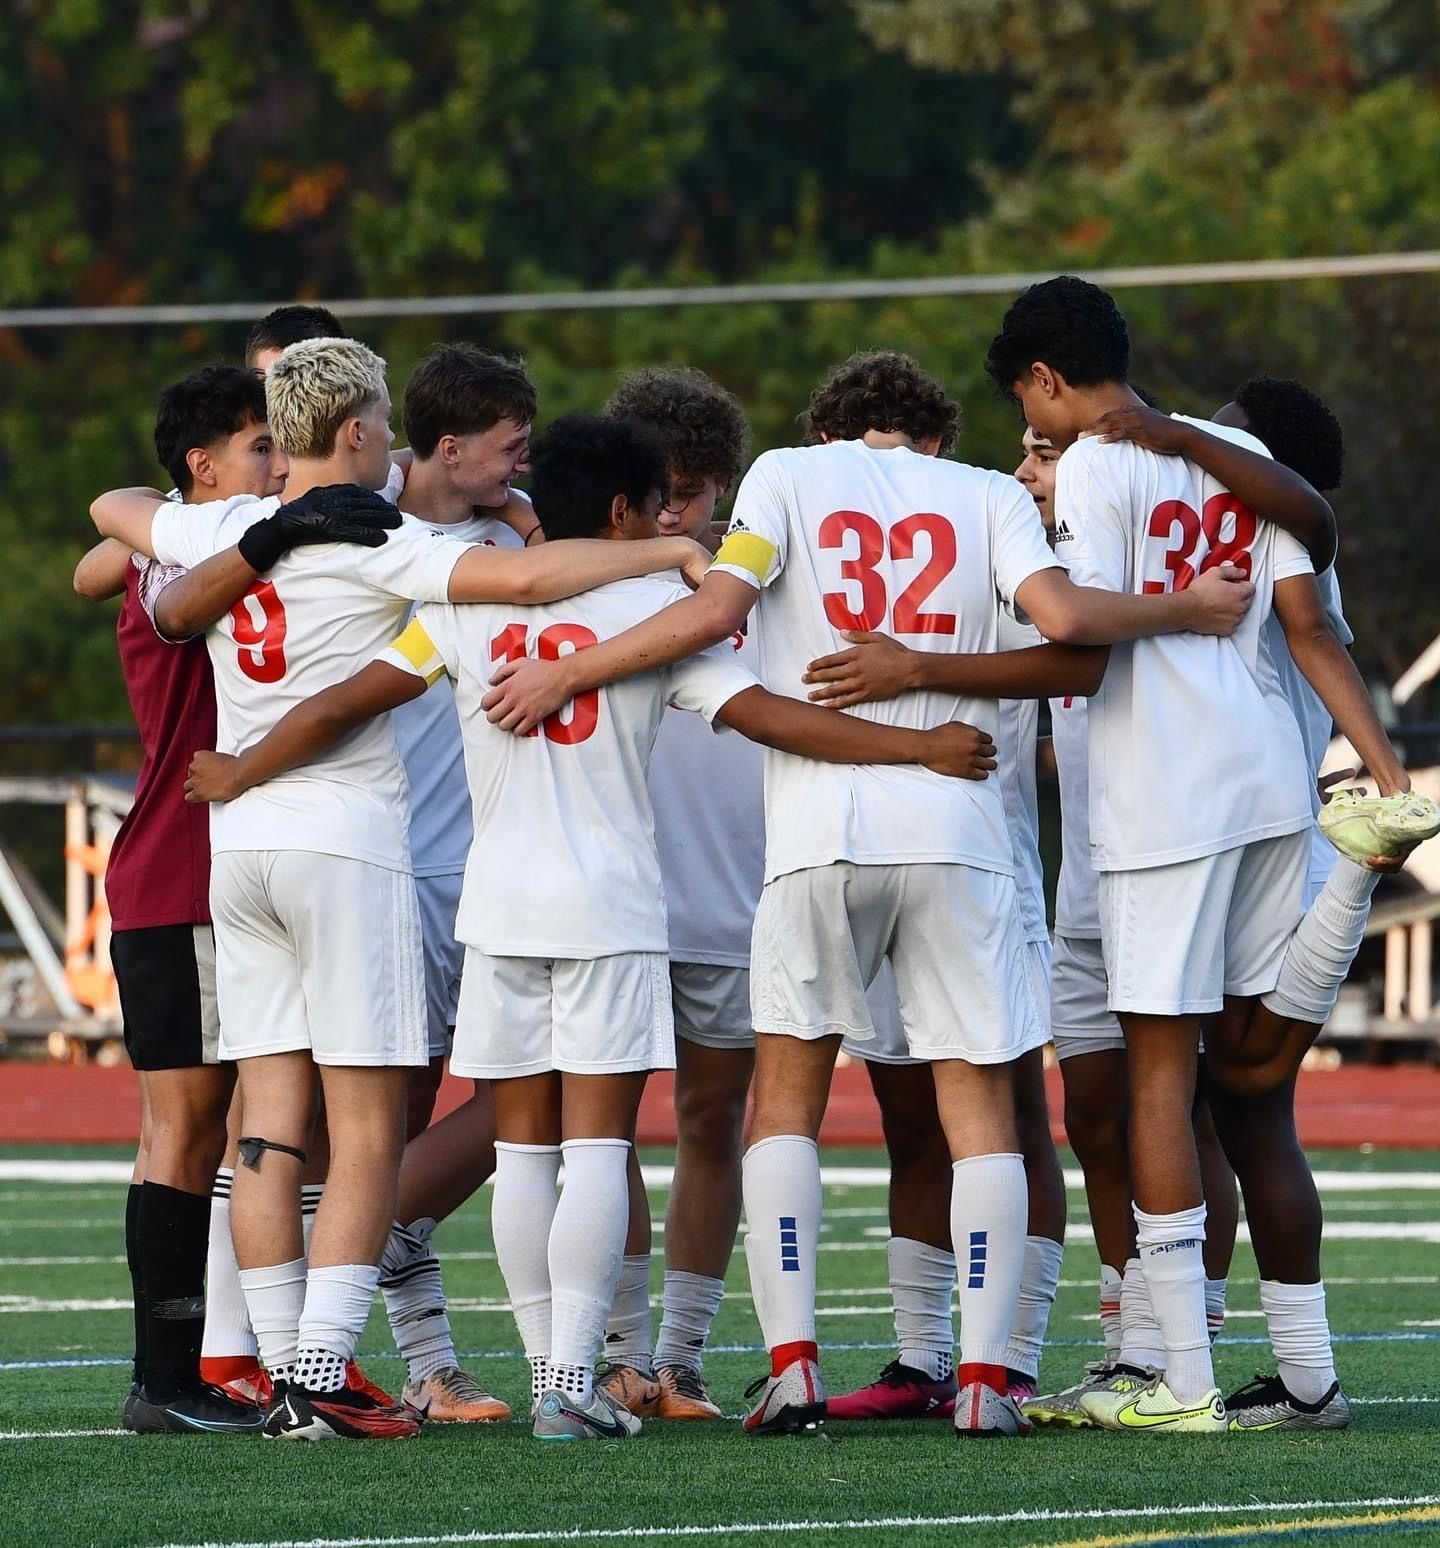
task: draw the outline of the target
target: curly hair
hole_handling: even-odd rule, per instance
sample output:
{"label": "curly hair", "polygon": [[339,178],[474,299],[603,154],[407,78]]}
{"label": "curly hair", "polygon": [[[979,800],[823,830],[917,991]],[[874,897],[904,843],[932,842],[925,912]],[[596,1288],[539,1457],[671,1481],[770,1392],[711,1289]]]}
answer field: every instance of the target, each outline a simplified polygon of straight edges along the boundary
{"label": "curly hair", "polygon": [[1234,393],[1234,401],[1244,411],[1250,431],[1261,440],[1276,460],[1303,476],[1317,491],[1325,492],[1340,488],[1343,476],[1344,450],[1342,429],[1335,415],[1315,393],[1296,380],[1258,376],[1245,381]]}
{"label": "curly hair", "polygon": [[899,431],[918,443],[939,437],[941,456],[953,450],[960,428],[960,408],[938,380],[926,373],[912,357],[892,350],[858,351],[836,368],[812,394],[804,421],[808,439],[856,440],[869,431]]}
{"label": "curly hair", "polygon": [[625,373],[604,409],[609,417],[641,421],[652,427],[665,453],[673,482],[712,477],[723,490],[737,481],[749,458],[749,427],[737,398],[698,369],[685,366],[646,367]]}
{"label": "curly hair", "polygon": [[667,484],[665,457],[652,428],[642,421],[573,413],[555,419],[530,447],[531,492],[535,513],[548,540],[570,537],[592,537],[606,529],[614,496],[624,494],[630,506],[639,508],[651,494],[665,491]]}
{"label": "curly hair", "polygon": [[1129,363],[1128,327],[1113,298],[1100,287],[1074,276],[1061,276],[1028,287],[1008,308],[987,353],[986,370],[1003,397],[1015,401],[1014,382],[1028,377],[1035,361],[1045,362],[1074,388],[1126,381]]}

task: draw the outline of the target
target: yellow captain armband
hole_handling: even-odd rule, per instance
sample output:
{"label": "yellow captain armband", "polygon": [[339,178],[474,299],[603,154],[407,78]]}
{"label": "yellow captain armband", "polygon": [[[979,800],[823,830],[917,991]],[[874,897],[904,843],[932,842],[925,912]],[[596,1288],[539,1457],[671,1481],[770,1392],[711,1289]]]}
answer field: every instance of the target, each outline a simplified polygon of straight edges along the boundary
{"label": "yellow captain armband", "polygon": [[446,666],[432,640],[420,621],[418,618],[412,620],[399,637],[393,641],[389,649],[409,664],[418,675],[423,676],[428,686],[446,674]]}
{"label": "yellow captain armband", "polygon": [[771,573],[778,555],[778,549],[767,540],[755,534],[746,532],[733,532],[725,538],[715,556],[715,565],[729,565],[752,574],[758,583],[763,585]]}

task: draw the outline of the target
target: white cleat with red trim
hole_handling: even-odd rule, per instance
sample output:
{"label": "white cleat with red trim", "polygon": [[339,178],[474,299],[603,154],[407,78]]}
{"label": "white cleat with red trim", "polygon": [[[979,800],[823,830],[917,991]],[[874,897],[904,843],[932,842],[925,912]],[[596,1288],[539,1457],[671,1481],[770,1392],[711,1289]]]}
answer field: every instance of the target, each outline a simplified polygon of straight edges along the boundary
{"label": "white cleat with red trim", "polygon": [[1012,1397],[980,1381],[973,1381],[960,1387],[955,1400],[954,1427],[957,1437],[1029,1436],[1033,1433],[1031,1424]]}
{"label": "white cleat with red trim", "polygon": [[759,1402],[742,1421],[744,1430],[751,1435],[814,1433],[824,1425],[827,1395],[824,1381],[818,1363],[802,1356],[794,1360],[778,1375],[765,1376],[752,1383],[745,1394],[748,1399],[760,1394]]}

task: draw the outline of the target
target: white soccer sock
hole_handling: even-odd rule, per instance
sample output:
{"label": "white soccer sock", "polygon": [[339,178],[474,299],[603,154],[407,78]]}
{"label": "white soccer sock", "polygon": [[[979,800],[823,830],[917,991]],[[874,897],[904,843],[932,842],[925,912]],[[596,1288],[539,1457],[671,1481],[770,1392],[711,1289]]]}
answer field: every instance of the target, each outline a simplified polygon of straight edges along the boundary
{"label": "white soccer sock", "polygon": [[1205,1304],[1208,1332],[1212,1345],[1222,1330],[1225,1319],[1228,1278],[1211,1279],[1207,1277],[1204,1283]]}
{"label": "white soccer sock", "polygon": [[654,1357],[649,1290],[650,1254],[624,1255],[613,1304],[605,1324],[604,1354],[607,1361],[629,1365],[648,1375],[653,1375]]}
{"label": "white soccer sock", "polygon": [[664,1276],[663,1311],[655,1353],[655,1364],[687,1367],[698,1372],[703,1368],[703,1356],[713,1322],[723,1299],[725,1284],[723,1279],[667,1269]]}
{"label": "white soccer sock", "polygon": [[368,1264],[349,1264],[310,1269],[298,1332],[297,1380],[318,1390],[337,1390],[344,1382],[344,1366],[353,1359],[358,1338],[364,1330],[378,1287],[379,1267]]}
{"label": "white soccer sock", "polygon": [[815,1307],[816,1256],[822,1207],[822,1190],[817,1146],[813,1140],[797,1134],[764,1138],[746,1151],[741,1164],[746,1223],[745,1249],[757,1316],[767,1350],[794,1343],[816,1344]]}
{"label": "white soccer sock", "polygon": [[1031,1235],[1025,1240],[1018,1308],[1005,1359],[1007,1368],[1036,1381],[1051,1308],[1056,1297],[1064,1245],[1049,1238]]}
{"label": "white soccer sock", "polygon": [[258,1358],[258,1347],[241,1286],[231,1232],[230,1197],[234,1174],[232,1168],[220,1168],[213,1184],[206,1271],[206,1308],[201,1350],[201,1359],[229,1359]]}
{"label": "white soccer sock", "polygon": [[1121,1302],[1123,1275],[1113,1267],[1102,1263],[1100,1267],[1099,1290],[1099,1316],[1107,1363],[1115,1363],[1121,1358]]}
{"label": "white soccer sock", "polygon": [[1155,1316],[1163,1337],[1167,1354],[1166,1382],[1176,1398],[1186,1403],[1198,1400],[1215,1386],[1205,1308],[1203,1250],[1207,1209],[1202,1205],[1168,1214],[1148,1214],[1135,1206],[1138,1251]]}
{"label": "white soccer sock", "polygon": [[923,1372],[931,1381],[946,1381],[953,1373],[954,1334],[952,1304],[956,1282],[955,1254],[916,1239],[892,1236],[887,1245],[888,1273],[893,1302],[898,1358],[903,1365]]}
{"label": "white soccer sock", "polygon": [[548,1360],[551,1338],[551,1291],[548,1261],[548,1242],[558,1202],[557,1185],[561,1159],[560,1147],[523,1145],[497,1141],[492,1206],[492,1229],[497,1261],[505,1283],[522,1346],[532,1370],[532,1406],[548,1384]]}
{"label": "white soccer sock", "polygon": [[302,1236],[305,1254],[308,1259],[316,1216],[323,1193],[324,1184],[301,1184],[301,1212]]}
{"label": "white soccer sock", "polygon": [[1317,1403],[1337,1380],[1326,1310],[1324,1282],[1300,1285],[1261,1280],[1260,1297],[1281,1380],[1292,1395],[1305,1403]]}
{"label": "white soccer sock", "polygon": [[1363,938],[1373,892],[1380,876],[1341,856],[1289,942],[1275,990],[1261,998],[1266,1008],[1296,1020],[1321,1025],[1328,1019]]}
{"label": "white soccer sock", "polygon": [[1140,1260],[1137,1256],[1128,1260],[1124,1270],[1120,1299],[1120,1345],[1119,1362],[1140,1370],[1152,1368],[1163,1373],[1167,1369],[1168,1360],[1163,1337],[1155,1316],[1148,1286]]}
{"label": "white soccer sock", "polygon": [[390,1328],[398,1350],[406,1364],[408,1382],[418,1384],[434,1372],[458,1365],[442,1282],[440,1261],[430,1238],[438,1222],[424,1216],[407,1227],[394,1221],[382,1256],[380,1282]]}
{"label": "white soccer sock", "polygon": [[603,1342],[606,1317],[613,1302],[622,1262],[629,1218],[627,1169],[631,1147],[629,1141],[610,1138],[571,1139],[563,1144],[565,1179],[549,1234],[548,1260],[551,1290],[550,1374],[552,1382],[583,1405],[591,1399],[593,1368]]}
{"label": "white soccer sock", "polygon": [[954,1161],[952,1170],[951,1231],[957,1261],[960,1328],[960,1367],[979,1365],[991,1367],[989,1382],[1003,1392],[1007,1348],[1018,1305],[1024,1253],[1028,1202],[1023,1158],[1017,1153],[995,1153]]}
{"label": "white soccer sock", "polygon": [[307,1266],[304,1258],[287,1263],[238,1271],[260,1358],[273,1380],[289,1380],[293,1374],[298,1346],[298,1333],[306,1295]]}

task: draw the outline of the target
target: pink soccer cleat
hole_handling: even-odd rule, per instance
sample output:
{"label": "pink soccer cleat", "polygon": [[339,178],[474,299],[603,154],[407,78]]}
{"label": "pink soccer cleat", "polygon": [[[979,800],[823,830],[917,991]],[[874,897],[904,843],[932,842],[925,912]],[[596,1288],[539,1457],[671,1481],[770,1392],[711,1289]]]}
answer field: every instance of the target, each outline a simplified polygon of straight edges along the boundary
{"label": "pink soccer cleat", "polygon": [[831,1398],[828,1404],[828,1417],[837,1420],[872,1420],[952,1417],[957,1385],[953,1376],[942,1380],[934,1380],[921,1371],[904,1365],[897,1359],[889,1363],[874,1382],[852,1392]]}

